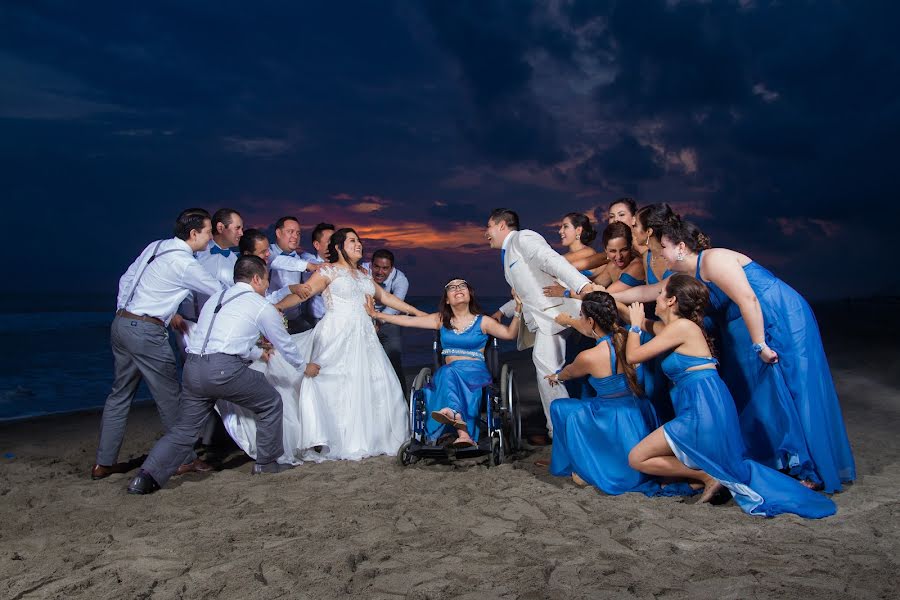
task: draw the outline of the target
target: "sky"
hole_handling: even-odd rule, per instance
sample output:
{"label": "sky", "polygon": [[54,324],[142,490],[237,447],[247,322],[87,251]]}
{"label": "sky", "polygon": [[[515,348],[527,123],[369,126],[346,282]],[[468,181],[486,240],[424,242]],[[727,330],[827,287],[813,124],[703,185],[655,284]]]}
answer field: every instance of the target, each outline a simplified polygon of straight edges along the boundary
{"label": "sky", "polygon": [[516,209],[524,227],[539,231],[559,250],[558,223],[567,212],[604,215],[611,200],[627,194],[642,204],[668,202],[707,231],[715,246],[740,249],[813,299],[900,292],[900,276],[886,264],[897,240],[900,119],[900,4],[893,2],[640,1],[520,1],[198,2],[3,2],[0,6],[0,177],[11,243],[29,262],[1,284],[3,293],[108,293],[113,304],[118,277],[149,241],[171,236],[173,220],[184,207],[235,208],[248,226],[267,228],[281,215],[297,215],[304,229],[303,242],[318,221],[357,228],[368,252],[387,246],[411,281],[411,295],[437,295],[449,277],[465,277],[483,294],[507,293],[497,251],[489,249],[482,231],[492,207]]}

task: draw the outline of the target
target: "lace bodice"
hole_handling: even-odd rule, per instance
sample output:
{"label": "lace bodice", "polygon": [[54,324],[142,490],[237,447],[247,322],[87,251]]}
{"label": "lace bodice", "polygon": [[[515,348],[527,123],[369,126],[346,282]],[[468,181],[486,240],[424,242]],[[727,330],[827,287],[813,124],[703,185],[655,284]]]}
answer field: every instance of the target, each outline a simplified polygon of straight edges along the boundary
{"label": "lace bodice", "polygon": [[358,313],[367,317],[364,306],[366,295],[374,295],[375,291],[374,282],[369,274],[358,270],[353,271],[334,265],[320,267],[318,273],[330,282],[328,286],[322,293],[327,312],[350,314]]}

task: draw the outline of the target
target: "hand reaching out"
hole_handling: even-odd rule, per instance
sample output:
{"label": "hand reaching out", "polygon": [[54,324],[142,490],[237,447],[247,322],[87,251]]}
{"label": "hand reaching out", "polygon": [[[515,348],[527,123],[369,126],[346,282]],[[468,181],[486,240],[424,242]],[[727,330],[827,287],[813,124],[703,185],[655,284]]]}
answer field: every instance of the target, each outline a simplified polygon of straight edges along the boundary
{"label": "hand reaching out", "polygon": [[778,362],[779,358],[776,352],[766,345],[758,354],[759,358],[764,362],[768,364],[773,364]]}
{"label": "hand reaching out", "polygon": [[367,294],[366,297],[366,302],[364,303],[364,307],[369,317],[376,320],[378,313],[375,309],[374,304],[375,306],[374,297]]}
{"label": "hand reaching out", "polygon": [[169,323],[173,330],[177,331],[183,334],[188,334],[188,326],[186,321],[180,315],[176,313],[172,318]]}
{"label": "hand reaching out", "polygon": [[629,311],[630,323],[633,325],[642,326],[645,316],[644,305],[640,302],[634,302],[629,307]]}
{"label": "hand reaching out", "polygon": [[317,263],[309,262],[308,261],[306,271],[312,273],[314,273],[320,269],[322,265]]}
{"label": "hand reaching out", "polygon": [[567,313],[562,312],[557,315],[554,320],[558,324],[564,327],[571,327],[574,320],[572,316]]}
{"label": "hand reaching out", "polygon": [[550,297],[564,297],[565,288],[562,286],[557,284],[553,284],[543,288],[543,292],[545,296]]}
{"label": "hand reaching out", "polygon": [[302,283],[300,284],[293,284],[289,286],[292,293],[299,297],[300,301],[305,301],[312,297],[313,293],[311,286],[307,283]]}

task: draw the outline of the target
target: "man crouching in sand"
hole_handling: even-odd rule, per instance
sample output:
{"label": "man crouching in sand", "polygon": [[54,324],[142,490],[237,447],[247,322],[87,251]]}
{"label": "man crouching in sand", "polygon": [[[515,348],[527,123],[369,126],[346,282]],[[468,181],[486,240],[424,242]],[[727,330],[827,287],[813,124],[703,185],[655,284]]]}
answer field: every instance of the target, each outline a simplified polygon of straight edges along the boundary
{"label": "man crouching in sand", "polygon": [[283,452],[282,427],[282,398],[263,374],[248,368],[249,362],[257,357],[268,361],[269,355],[255,346],[260,333],[265,336],[290,364],[310,377],[317,376],[320,367],[313,363],[306,364],[284,327],[281,315],[264,296],[270,282],[265,262],[257,256],[241,256],[234,266],[234,286],[212,297],[204,306],[187,348],[187,359],[184,369],[181,408],[176,424],[153,448],[138,474],[129,484],[128,492],[132,494],[151,494],[165,484],[191,450],[217,399],[232,402],[253,412],[257,418],[257,460],[250,473],[279,473],[292,467],[275,462]]}

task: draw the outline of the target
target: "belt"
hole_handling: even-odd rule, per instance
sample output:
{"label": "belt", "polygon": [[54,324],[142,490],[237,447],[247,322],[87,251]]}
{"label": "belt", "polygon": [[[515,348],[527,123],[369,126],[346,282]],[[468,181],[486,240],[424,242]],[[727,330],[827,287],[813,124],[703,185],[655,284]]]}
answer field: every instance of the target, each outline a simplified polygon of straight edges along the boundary
{"label": "belt", "polygon": [[162,327],[165,327],[165,323],[161,319],[154,317],[142,315],[138,315],[130,312],[123,309],[121,309],[116,312],[116,315],[126,318],[139,320],[155,324]]}

